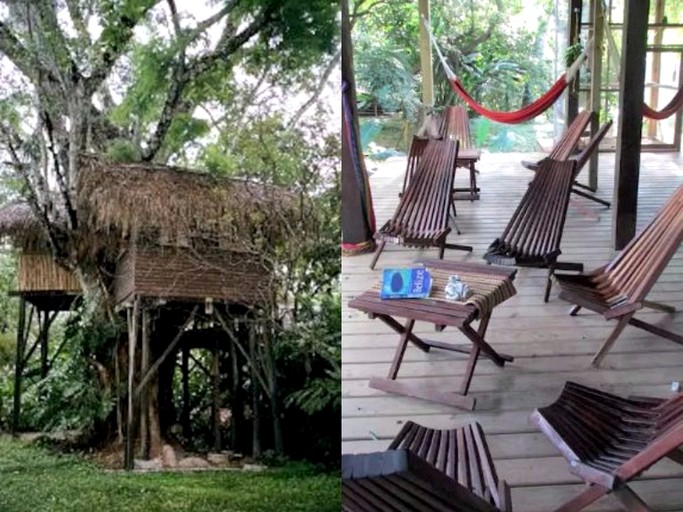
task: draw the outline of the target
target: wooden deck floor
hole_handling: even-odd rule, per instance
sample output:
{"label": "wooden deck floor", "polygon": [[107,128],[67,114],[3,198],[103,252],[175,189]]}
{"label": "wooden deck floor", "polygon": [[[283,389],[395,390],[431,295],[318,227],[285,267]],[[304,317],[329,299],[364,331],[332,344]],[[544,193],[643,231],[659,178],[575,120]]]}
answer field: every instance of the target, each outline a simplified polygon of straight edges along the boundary
{"label": "wooden deck floor", "polygon": [[[672,381],[683,381],[683,347],[628,326],[599,371],[589,368],[590,358],[613,327],[600,316],[582,311],[578,317],[568,317],[568,306],[553,293],[547,305],[542,300],[545,270],[520,269],[515,282],[519,294],[495,309],[486,339],[495,347],[516,357],[514,362],[501,369],[481,358],[473,378],[471,392],[478,400],[477,409],[471,413],[417,399],[389,395],[367,387],[369,377],[386,375],[399,337],[379,321],[373,321],[346,306],[347,301],[379,279],[379,272],[367,269],[372,255],[343,258],[343,352],[342,453],[356,453],[383,450],[408,418],[433,428],[448,428],[472,420],[480,422],[486,432],[501,477],[511,483],[514,508],[518,512],[548,512],[581,490],[580,481],[569,473],[565,462],[551,445],[527,420],[532,409],[553,402],[566,379],[618,393],[669,396]],[[532,175],[518,163],[529,154],[485,154],[480,163],[481,201],[458,201],[458,223],[463,235],[451,234],[451,241],[472,245],[475,251],[469,256],[459,251],[446,251],[446,259],[478,262],[488,245],[500,234]],[[612,212],[577,196],[569,210],[563,238],[563,261],[584,261],[587,271],[605,262],[614,255],[611,245]],[[683,180],[683,162],[678,154],[643,154],[642,161],[638,224],[641,228]],[[465,359],[436,349],[427,355],[409,346],[398,379],[418,379],[435,387],[454,388],[465,369]],[[663,462],[648,470],[633,487],[656,510],[683,511],[683,467]],[[405,165],[401,161],[383,166],[370,178],[379,227],[394,211]],[[683,309],[683,254],[680,250],[656,285],[651,297]],[[420,256],[436,257],[436,252],[388,246],[376,267],[406,265]],[[614,162],[613,154],[600,154],[600,196],[611,200]],[[683,333],[683,313],[672,315],[644,311],[642,317]],[[430,338],[465,343],[453,329],[436,334],[432,326],[417,323],[416,332],[429,333]],[[608,496],[589,510],[611,511],[622,510],[617,501]],[[455,183],[463,187],[467,177],[460,170]]]}

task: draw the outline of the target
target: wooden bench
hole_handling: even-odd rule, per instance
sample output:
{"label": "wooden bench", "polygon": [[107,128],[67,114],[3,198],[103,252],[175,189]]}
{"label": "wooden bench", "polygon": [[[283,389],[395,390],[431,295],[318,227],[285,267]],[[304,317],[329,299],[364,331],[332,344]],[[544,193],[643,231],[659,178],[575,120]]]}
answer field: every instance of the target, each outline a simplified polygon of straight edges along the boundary
{"label": "wooden bench", "polygon": [[366,454],[342,455],[342,512],[502,512],[510,509],[500,509],[475,494],[409,450],[401,449]]}
{"label": "wooden bench", "polygon": [[606,265],[586,275],[568,275],[556,274],[555,278],[561,288],[560,298],[576,305],[571,311],[572,316],[577,314],[581,307],[600,313],[608,320],[614,319],[618,322],[613,331],[593,359],[592,365],[598,367],[625,327],[631,325],[683,345],[683,336],[634,318],[635,312],[645,307],[667,312],[675,312],[673,307],[645,299],[683,240],[683,186],[679,186],[671,198],[645,229],[628,244],[616,258]]}
{"label": "wooden bench", "polygon": [[627,484],[634,478],[654,464],[667,457],[683,465],[683,453],[680,449],[683,444],[683,392],[667,400],[640,398],[623,398],[571,382],[567,382],[559,398],[551,405],[538,409],[532,414],[531,419],[565,458],[570,465],[569,471],[584,480],[589,486],[570,501],[557,508],[555,512],[570,512],[582,510],[610,492],[630,511],[647,511],[651,510]]}
{"label": "wooden bench", "polygon": [[408,166],[414,168],[392,218],[384,224],[376,234],[379,245],[369,268],[374,269],[377,261],[388,242],[411,247],[438,247],[440,260],[446,248],[471,252],[473,247],[446,243],[446,239],[451,230],[449,224],[452,205],[452,190],[454,175],[453,171],[458,150],[458,141],[432,139],[425,141],[414,139],[413,143],[420,152],[416,149],[414,158],[409,158]]}
{"label": "wooden bench", "polygon": [[490,245],[484,258],[489,264],[512,265],[549,269],[544,299],[547,303],[552,283],[552,276],[556,270],[583,271],[583,264],[578,263],[558,262],[557,259],[561,253],[560,246],[568,205],[571,186],[575,175],[575,162],[571,160],[560,162],[546,158],[541,164],[502,235]]}
{"label": "wooden bench", "polygon": [[442,430],[428,428],[408,420],[389,446],[389,450],[404,449],[409,450],[472,493],[502,512],[512,512],[510,488],[505,480],[499,479],[482,427],[476,421],[458,428]]}

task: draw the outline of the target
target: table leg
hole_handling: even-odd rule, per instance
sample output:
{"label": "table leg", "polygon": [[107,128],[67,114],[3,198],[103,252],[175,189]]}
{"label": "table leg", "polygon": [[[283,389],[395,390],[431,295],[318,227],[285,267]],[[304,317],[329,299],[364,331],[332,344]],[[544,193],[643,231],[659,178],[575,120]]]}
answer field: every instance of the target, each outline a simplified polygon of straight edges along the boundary
{"label": "table leg", "polygon": [[409,319],[406,323],[394,356],[387,378],[392,380],[396,379],[397,374],[404,356],[408,341],[415,323],[415,320]]}
{"label": "table leg", "polygon": [[[481,351],[481,349],[478,344],[473,343],[471,348],[466,371],[461,384],[460,393],[466,395],[468,392],[476,365]],[[491,314],[489,313],[484,315],[480,321],[477,331],[477,335],[483,340],[489,323]]]}
{"label": "table leg", "polygon": [[[405,327],[403,326],[393,318],[387,315],[376,315],[379,319],[398,333],[402,335],[405,333]],[[430,348],[429,344],[428,344],[420,338],[411,332],[407,334],[409,340],[414,344],[421,350],[425,352],[429,352]]]}

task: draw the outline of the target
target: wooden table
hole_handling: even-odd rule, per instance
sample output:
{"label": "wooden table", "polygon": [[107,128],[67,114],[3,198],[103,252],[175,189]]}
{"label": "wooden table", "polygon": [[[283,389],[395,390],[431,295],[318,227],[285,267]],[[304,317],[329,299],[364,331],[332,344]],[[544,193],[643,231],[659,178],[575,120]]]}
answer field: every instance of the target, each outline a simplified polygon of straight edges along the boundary
{"label": "wooden table", "polygon": [[456,161],[456,168],[461,167],[469,170],[470,176],[470,184],[469,188],[453,188],[453,200],[469,200],[471,201],[480,199],[480,190],[477,184],[476,176],[477,172],[475,165],[481,156],[481,149],[460,149]]}
{"label": "wooden table", "polygon": [[[496,352],[484,339],[492,311],[481,314],[474,305],[430,298],[420,299],[381,300],[377,290],[369,290],[349,302],[349,307],[363,311],[372,319],[379,319],[399,334],[400,339],[386,379],[374,378],[370,380],[370,387],[384,391],[423,399],[466,409],[473,410],[476,404],[476,399],[467,395],[476,364],[480,355],[489,359],[502,368],[505,363],[513,361],[513,357]],[[433,348],[469,354],[467,368],[459,390],[455,391],[445,391],[397,381],[397,376],[409,341],[426,353]],[[448,262],[440,260],[425,260],[420,262],[430,269],[443,270],[456,274],[466,272],[490,275],[494,280],[513,281],[517,269],[479,264]],[[439,332],[448,326],[457,328],[473,345],[469,350],[451,344],[438,341],[422,339],[412,332],[416,321],[423,321],[433,323]],[[472,327],[471,323],[479,318],[479,324],[477,330]],[[402,324],[396,318],[404,318],[406,323]]]}

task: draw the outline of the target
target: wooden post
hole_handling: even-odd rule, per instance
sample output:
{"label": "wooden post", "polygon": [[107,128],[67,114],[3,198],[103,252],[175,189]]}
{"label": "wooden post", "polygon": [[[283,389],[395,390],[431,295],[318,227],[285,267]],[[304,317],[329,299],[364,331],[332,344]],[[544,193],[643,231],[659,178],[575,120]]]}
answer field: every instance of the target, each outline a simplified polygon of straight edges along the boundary
{"label": "wooden post", "polygon": [[127,312],[128,318],[128,347],[129,351],[128,372],[128,403],[127,414],[126,437],[125,456],[124,461],[126,470],[132,470],[134,466],[134,428],[135,412],[134,385],[137,333],[137,321],[139,306],[139,299],[135,298],[132,308],[128,308]]}
{"label": "wooden post", "polygon": [[182,348],[181,372],[182,386],[182,402],[181,423],[183,430],[183,434],[186,439],[189,439],[191,435],[190,408],[189,372],[189,349],[185,343]]}
{"label": "wooden post", "polygon": [[220,378],[219,355],[218,343],[216,341],[212,350],[212,364],[211,368],[212,386],[212,414],[213,434],[214,444],[213,448],[215,452],[219,452],[221,449],[220,422]]}
{"label": "wooden post", "polygon": [[251,363],[250,366],[251,374],[252,398],[252,415],[253,419],[252,434],[252,457],[259,457],[261,453],[260,430],[259,379],[258,381],[256,365],[257,364],[256,343],[256,336],[255,327],[252,320],[249,323],[249,351]]}
{"label": "wooden post", "polygon": [[[140,402],[140,432],[141,458],[145,460],[149,460],[149,384],[147,384],[141,389]],[[145,375],[148,372],[150,364],[150,351],[148,321],[148,310],[144,307],[141,312],[142,316],[142,334],[141,367],[141,375]]]}
{"label": "wooden post", "polygon": [[[653,52],[652,57],[651,80],[655,85],[650,90],[649,104],[654,110],[658,110],[659,90],[658,84],[661,78],[661,52]],[[655,23],[662,23],[663,19],[665,0],[655,0]],[[647,119],[647,136],[651,138],[656,137],[657,120],[651,119]],[[659,26],[655,30],[653,45],[661,45],[663,40],[664,28]]]}
{"label": "wooden post", "polygon": [[431,42],[427,31],[423,22],[423,17],[430,24],[430,15],[429,0],[419,0],[418,6],[419,14],[420,59],[421,65],[422,95],[423,104],[430,107],[434,106],[433,77],[432,55]]}
{"label": "wooden post", "polygon": [[13,436],[18,436],[20,415],[21,407],[21,390],[24,362],[24,355],[27,335],[26,322],[26,301],[24,296],[19,296],[19,313],[17,331],[17,336],[15,366],[14,393],[12,424],[12,432]]}
{"label": "wooden post", "polygon": [[119,346],[120,340],[117,340],[115,347],[114,354],[115,385],[114,387],[116,399],[116,408],[117,432],[118,442],[122,443],[124,439],[123,432],[123,428],[122,401],[120,383],[121,385],[121,372],[120,365]]}
{"label": "wooden post", "polygon": [[[568,47],[571,47],[579,42],[581,14],[582,10],[583,0],[570,0],[569,5],[569,28]],[[578,114],[579,102],[579,72],[577,72],[575,78],[569,85],[567,95],[567,109],[566,126],[568,127],[574,120]]]}
{"label": "wooden post", "polygon": [[[47,377],[48,371],[48,342],[49,336],[48,336],[50,325],[50,312],[46,310],[42,311],[42,315],[40,315],[40,310],[38,315],[39,323],[40,347],[41,353],[41,378],[43,379]],[[42,316],[42,323],[41,319]]]}
{"label": "wooden post", "polygon": [[[231,448],[236,450],[239,440],[239,429],[242,424],[243,414],[242,393],[240,385],[240,365],[238,359],[238,353],[235,342],[229,339],[229,355],[231,362],[232,383],[231,392],[232,399],[231,404],[232,419],[231,440]],[[239,324],[235,321],[236,328],[236,336],[240,336]]]}
{"label": "wooden post", "polygon": [[649,0],[626,0],[625,5],[623,32],[619,108],[619,124],[615,163],[614,209],[613,238],[615,249],[620,250],[634,237],[636,225],[642,126],[642,107],[644,96]]}
{"label": "wooden post", "polygon": [[[604,39],[604,19],[605,15],[603,5],[603,0],[591,0],[591,15],[593,23],[593,43],[591,55],[591,66],[590,107],[596,114],[591,121],[591,136],[593,136],[598,132],[600,125],[600,120],[599,116],[601,103],[602,61],[603,53],[602,51]],[[599,151],[594,151],[590,159],[589,167],[588,186],[592,191],[596,191],[598,186],[598,173]]]}

